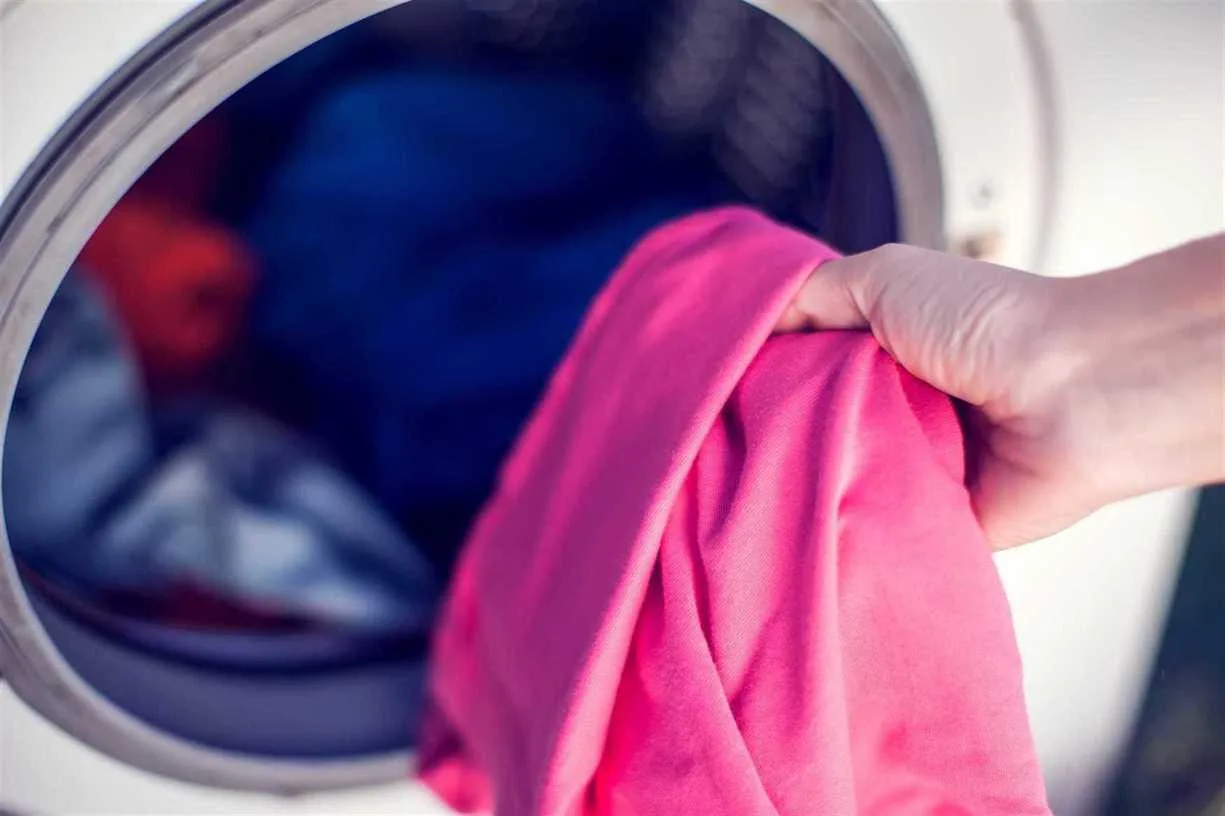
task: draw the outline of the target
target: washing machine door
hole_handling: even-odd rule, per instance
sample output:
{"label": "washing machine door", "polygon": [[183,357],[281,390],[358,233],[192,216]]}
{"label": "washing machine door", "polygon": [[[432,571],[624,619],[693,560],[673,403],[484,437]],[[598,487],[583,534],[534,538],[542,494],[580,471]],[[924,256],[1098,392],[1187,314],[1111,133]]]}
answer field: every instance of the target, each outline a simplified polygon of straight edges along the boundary
{"label": "washing machine door", "polygon": [[[352,643],[321,637],[193,643],[193,660],[181,659],[185,644],[73,604],[23,575],[7,545],[0,537],[0,673],[25,704],[75,738],[124,763],[158,775],[221,788],[295,794],[402,780],[410,773],[413,722],[422,684],[421,657],[412,644]],[[0,214],[0,427],[5,427],[24,357],[47,305],[89,234],[134,179],[185,130],[253,77],[319,38],[398,3],[390,0],[167,0],[155,3],[83,3],[67,11],[36,0],[8,0],[0,9],[0,175],[5,198]],[[858,98],[860,119],[845,125],[882,147],[884,170],[901,240],[936,247],[949,245],[1027,267],[1039,262],[1044,244],[1043,216],[1053,188],[1041,93],[1035,89],[1023,34],[996,10],[979,20],[935,31],[899,7],[885,14],[869,0],[760,0],[758,4],[801,34],[834,65]],[[947,89],[952,74],[933,46],[966,37],[998,45],[988,67],[1003,99],[989,121],[969,121]],[[923,70],[940,79],[936,116],[929,105],[929,85],[907,52],[923,43]],[[840,193],[851,203],[865,186],[849,183]],[[937,147],[945,140],[957,149],[942,156]]]}

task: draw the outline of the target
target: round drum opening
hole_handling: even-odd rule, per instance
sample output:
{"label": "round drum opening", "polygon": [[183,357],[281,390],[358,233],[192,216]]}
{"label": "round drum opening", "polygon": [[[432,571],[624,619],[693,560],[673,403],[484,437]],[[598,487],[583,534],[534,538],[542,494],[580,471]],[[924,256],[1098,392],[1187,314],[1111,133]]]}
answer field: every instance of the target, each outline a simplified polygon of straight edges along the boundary
{"label": "round drum opening", "polygon": [[295,792],[387,781],[407,774],[424,691],[429,628],[457,550],[509,446],[588,301],[630,245],[655,225],[693,210],[733,202],[754,205],[852,252],[894,240],[941,245],[941,181],[931,121],[906,57],[871,3],[678,0],[672,2],[389,0],[220,0],[203,5],[143,50],[72,118],[28,171],[0,212],[0,380],[3,384],[3,503],[6,537],[0,560],[0,670],[27,703],[81,740],[136,766],[189,781],[234,788]]}

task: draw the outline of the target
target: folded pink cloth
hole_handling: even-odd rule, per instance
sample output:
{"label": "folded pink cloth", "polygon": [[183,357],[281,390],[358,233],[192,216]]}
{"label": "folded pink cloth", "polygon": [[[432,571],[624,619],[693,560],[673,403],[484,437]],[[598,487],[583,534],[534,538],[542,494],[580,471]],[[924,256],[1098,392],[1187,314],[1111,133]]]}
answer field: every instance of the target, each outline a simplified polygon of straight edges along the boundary
{"label": "folded pink cloth", "polygon": [[866,333],[769,336],[804,277],[835,254],[815,240],[742,209],[723,209],[665,226],[640,243],[600,297],[504,471],[500,485],[466,547],[437,637],[432,679],[433,719],[423,751],[422,776],[454,807],[509,815],[552,814],[878,814],[994,815],[1049,814],[1022,698],[1021,669],[1005,597],[964,488],[962,436],[949,399],[908,376]]}

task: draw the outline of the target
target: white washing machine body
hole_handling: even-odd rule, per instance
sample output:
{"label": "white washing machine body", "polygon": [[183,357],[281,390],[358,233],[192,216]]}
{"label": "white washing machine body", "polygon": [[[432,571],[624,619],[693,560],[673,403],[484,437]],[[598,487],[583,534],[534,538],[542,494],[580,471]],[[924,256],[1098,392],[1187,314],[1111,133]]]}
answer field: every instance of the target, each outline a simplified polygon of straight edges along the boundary
{"label": "white washing machine body", "polygon": [[[862,96],[892,163],[906,239],[984,253],[1004,262],[1059,276],[1094,271],[1225,226],[1225,8],[1217,0],[1153,3],[908,2],[904,0],[757,0],[821,47]],[[0,247],[0,321],[35,321],[57,283],[54,274],[30,283],[23,266],[31,260],[64,271],[92,227],[149,161],[227,93],[297,48],[364,14],[396,4],[388,0],[259,0],[0,0],[0,193],[11,221],[40,190],[47,194],[38,236]],[[997,557],[1013,609],[1025,667],[1028,702],[1056,813],[1088,813],[1132,724],[1145,685],[1188,528],[1190,497],[1175,491],[1110,507],[1060,536]],[[70,680],[56,688],[42,688],[42,674],[15,665],[19,636],[38,636],[6,546],[0,558],[9,601],[0,604],[0,650],[12,687],[0,689],[0,805],[35,813],[374,813],[444,813],[393,756],[380,772],[354,776],[321,766],[313,781],[256,764],[238,773],[123,718],[52,657],[45,664]],[[7,402],[32,328],[0,332],[0,377]],[[91,161],[96,172],[73,187],[46,181],[59,165]],[[175,51],[164,46],[227,26],[230,31]],[[108,711],[91,725],[75,726],[73,711]],[[88,101],[93,113],[122,106],[124,113],[105,120],[78,113]],[[326,790],[356,781],[370,783],[353,791]],[[145,743],[129,752],[121,746],[128,737]],[[163,738],[167,760],[156,758]]]}

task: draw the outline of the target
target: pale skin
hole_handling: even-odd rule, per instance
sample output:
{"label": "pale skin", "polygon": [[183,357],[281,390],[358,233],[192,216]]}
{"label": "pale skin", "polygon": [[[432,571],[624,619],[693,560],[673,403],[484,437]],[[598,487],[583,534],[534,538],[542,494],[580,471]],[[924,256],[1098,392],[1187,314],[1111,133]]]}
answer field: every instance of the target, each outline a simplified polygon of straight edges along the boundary
{"label": "pale skin", "polygon": [[971,459],[969,487],[977,516],[993,548],[1008,548],[1053,534],[1108,503],[1156,490],[1225,481],[1225,233],[1186,244],[1114,269],[1082,277],[1057,279],[923,249],[893,245],[830,262],[810,276],[780,324],[780,330],[860,329],[872,331],[883,347],[913,374],[970,406]]}

